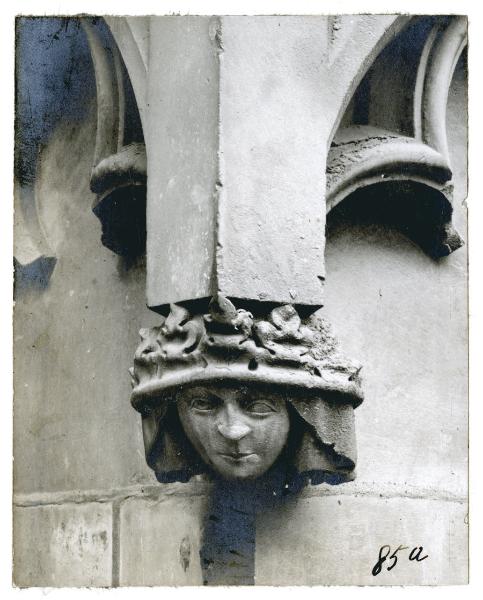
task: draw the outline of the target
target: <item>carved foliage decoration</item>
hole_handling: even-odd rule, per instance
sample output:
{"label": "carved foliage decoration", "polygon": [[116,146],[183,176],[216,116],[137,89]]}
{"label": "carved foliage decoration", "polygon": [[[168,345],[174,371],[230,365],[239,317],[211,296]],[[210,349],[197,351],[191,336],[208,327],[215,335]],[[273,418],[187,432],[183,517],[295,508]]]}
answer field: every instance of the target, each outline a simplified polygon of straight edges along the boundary
{"label": "carved foliage decoration", "polygon": [[320,317],[312,316],[302,321],[292,304],[275,308],[266,319],[254,319],[250,313],[242,309],[237,310],[229,300],[220,296],[212,302],[209,314],[192,316],[180,305],[171,305],[171,312],[160,326],[140,331],[142,341],[136,352],[131,372],[133,379],[133,406],[143,412],[150,404],[150,399],[167,393],[178,385],[215,380],[230,380],[280,385],[301,389],[308,394],[328,394],[335,399],[340,397],[356,406],[362,401],[358,372],[361,366],[340,354],[327,322]]}

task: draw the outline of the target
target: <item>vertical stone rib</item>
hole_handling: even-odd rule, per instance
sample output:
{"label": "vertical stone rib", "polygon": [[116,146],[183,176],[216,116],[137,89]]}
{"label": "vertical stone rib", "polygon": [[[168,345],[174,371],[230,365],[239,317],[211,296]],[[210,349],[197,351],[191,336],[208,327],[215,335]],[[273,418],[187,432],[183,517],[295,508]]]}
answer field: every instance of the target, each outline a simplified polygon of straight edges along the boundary
{"label": "vertical stone rib", "polygon": [[[215,232],[213,240],[214,245],[213,252],[213,270],[211,280],[211,287],[215,295],[219,287],[218,273],[221,266],[222,256],[222,246],[220,242],[220,212],[221,190],[223,186],[223,171],[222,156],[220,151],[222,122],[221,119],[221,86],[218,84],[217,103],[217,172],[216,179],[214,183],[213,195],[215,218],[214,224]],[[217,58],[218,74],[218,82],[220,81],[221,75],[221,64],[223,55],[222,22],[222,18],[218,16],[213,16],[210,22],[209,29],[209,35]]]}
{"label": "vertical stone rib", "polygon": [[113,154],[118,150],[119,122],[119,89],[114,66],[109,59],[107,51],[104,47],[98,33],[87,19],[82,19],[81,22],[89,44],[95,73],[97,93],[97,129],[94,159],[94,165],[98,164],[101,160]]}

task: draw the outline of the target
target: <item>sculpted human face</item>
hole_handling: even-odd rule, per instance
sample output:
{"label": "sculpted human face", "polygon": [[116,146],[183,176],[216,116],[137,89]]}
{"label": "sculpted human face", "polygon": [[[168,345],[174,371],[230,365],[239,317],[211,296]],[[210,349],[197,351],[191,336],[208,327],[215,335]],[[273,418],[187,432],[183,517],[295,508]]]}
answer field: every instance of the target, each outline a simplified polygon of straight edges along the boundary
{"label": "sculpted human face", "polygon": [[260,476],[270,468],[279,456],[287,440],[290,423],[285,400],[272,394],[251,389],[214,386],[199,386],[179,392],[177,397],[178,413],[187,437],[206,463],[226,479],[254,479]]}

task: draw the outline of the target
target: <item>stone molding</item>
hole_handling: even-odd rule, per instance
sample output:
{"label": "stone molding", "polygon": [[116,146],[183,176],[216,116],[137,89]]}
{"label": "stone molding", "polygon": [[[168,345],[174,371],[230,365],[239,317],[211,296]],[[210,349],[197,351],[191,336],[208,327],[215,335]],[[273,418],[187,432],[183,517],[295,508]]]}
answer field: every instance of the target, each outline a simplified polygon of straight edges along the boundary
{"label": "stone molding", "polygon": [[[364,80],[354,94],[352,107],[344,117],[343,121],[332,142],[327,161],[327,209],[328,213],[352,193],[367,188],[368,194],[362,198],[368,200],[375,194],[386,195],[388,204],[397,198],[401,205],[393,210],[403,222],[402,231],[418,243],[425,252],[434,258],[446,256],[464,244],[452,222],[453,175],[449,157],[446,129],[446,111],[448,95],[455,67],[467,43],[467,18],[462,16],[413,17],[395,39],[375,58]],[[389,213],[392,207],[382,207],[381,213]]]}
{"label": "stone molding", "polygon": [[341,130],[336,137],[329,153],[327,169],[327,209],[328,213],[352,193],[361,189],[390,182],[412,182],[420,185],[420,194],[429,188],[435,192],[425,194],[430,204],[431,216],[420,225],[421,216],[419,208],[414,209],[414,203],[407,202],[405,225],[419,228],[416,240],[426,252],[434,258],[446,256],[463,245],[463,241],[452,224],[452,188],[448,183],[451,179],[452,173],[447,161],[443,155],[426,144],[410,137],[368,126],[353,126]]}
{"label": "stone molding", "polygon": [[35,194],[35,190],[27,186],[15,185],[15,202],[14,220],[15,224],[14,247],[15,289],[16,294],[25,288],[44,289],[48,284],[53,271],[57,262],[57,256],[50,246],[42,229],[38,212],[38,207]]}
{"label": "stone molding", "polygon": [[146,190],[146,157],[144,144],[136,143],[124,144],[125,133],[126,99],[123,68],[121,56],[116,44],[106,47],[98,32],[86,17],[81,22],[89,44],[95,74],[97,93],[97,131],[90,185],[92,191],[97,194],[93,209],[94,214],[98,217],[102,225],[102,244],[120,256],[135,257],[145,252]]}
{"label": "stone molding", "polygon": [[454,16],[444,25],[440,23],[436,24],[428,37],[419,67],[417,84],[422,93],[415,95],[414,109],[415,113],[415,121],[418,125],[415,129],[415,135],[437,151],[449,162],[449,154],[446,127],[446,110],[448,94],[456,64],[468,42],[467,33],[467,17],[461,16]]}

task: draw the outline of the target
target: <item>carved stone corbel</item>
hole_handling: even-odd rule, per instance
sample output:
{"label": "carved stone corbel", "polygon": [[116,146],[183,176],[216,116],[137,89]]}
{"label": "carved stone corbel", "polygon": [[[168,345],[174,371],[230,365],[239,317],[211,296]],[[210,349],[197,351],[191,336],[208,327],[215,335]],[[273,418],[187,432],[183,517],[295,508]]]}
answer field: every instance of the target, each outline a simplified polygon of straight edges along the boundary
{"label": "carved stone corbel", "polygon": [[[322,305],[321,290],[324,278],[322,191],[327,188],[325,214],[357,190],[376,191],[370,200],[383,218],[399,227],[433,257],[445,256],[463,244],[451,223],[451,169],[446,155],[417,134],[417,104],[430,93],[431,54],[439,65],[439,46],[456,46],[440,41],[423,20],[406,18],[371,21],[371,17],[348,19],[275,20],[270,18],[243,21],[233,18],[171,18],[158,19],[109,19],[109,23],[131,71],[143,121],[150,164],[157,164],[150,172],[147,199],[149,210],[147,280],[148,306],[166,316],[169,303],[172,310],[159,328],[143,332],[143,341],[135,357],[133,404],[143,415],[147,459],[160,478],[188,477],[202,467],[191,468],[182,461],[173,437],[162,432],[171,390],[200,383],[228,381],[258,385],[266,379],[286,394],[317,391],[322,399],[338,390],[329,390],[334,369],[314,367],[310,377],[303,361],[295,368],[270,363],[270,348],[258,337],[259,328],[274,326],[274,320],[300,334],[299,327],[314,327],[301,321]],[[108,196],[126,181],[141,185],[146,172],[142,145],[106,156],[93,171],[93,188]],[[390,44],[411,45],[411,28],[421,29],[436,46],[433,52],[422,42],[409,59],[415,68],[403,70],[391,68]],[[279,84],[265,102],[261,100],[265,64],[275,65]],[[237,343],[233,346],[222,346],[213,367],[210,327]],[[362,40],[357,59],[347,69],[341,61],[354,36]],[[396,100],[399,85],[412,90],[412,102],[385,102],[388,89]],[[225,298],[220,323],[212,305],[207,313],[209,298]],[[271,156],[284,156],[284,173],[267,168]],[[321,187],[323,172],[308,169],[327,164],[326,186]],[[326,144],[340,120],[341,124],[327,156]],[[371,107],[357,105],[366,101],[360,90],[370,89]],[[274,206],[284,226],[272,227]],[[301,34],[310,50],[299,56]],[[275,63],[268,39],[279,49]],[[169,465],[168,455],[179,459],[178,468]],[[239,85],[252,91],[246,97],[237,92]],[[373,38],[364,37],[368,26],[375,27]],[[233,362],[234,347],[245,363]],[[279,129],[278,111],[284,114],[284,129]],[[293,72],[293,52],[301,61]],[[319,92],[307,95],[308,83]],[[302,373],[305,378],[298,388],[295,383]],[[327,40],[320,36],[321,27],[328,33]],[[340,109],[350,104],[344,119]],[[435,21],[438,28],[450,20]],[[458,42],[452,62],[462,46]],[[182,337],[189,346],[178,346]],[[450,23],[449,31],[461,31]],[[443,79],[449,85],[449,69]],[[348,90],[355,94],[349,104]],[[321,436],[316,443],[328,445]],[[182,70],[183,78],[172,76]],[[330,83],[331,98],[325,93]],[[191,94],[185,94],[188,80]]]}
{"label": "carved stone corbel", "polygon": [[[127,117],[132,119],[133,115],[127,113],[124,69],[119,51],[113,42],[108,48],[88,19],[84,18],[82,22],[89,44],[95,73],[97,92],[97,128],[93,167],[91,175],[91,190],[98,195],[93,208],[94,213],[102,223],[102,243],[114,252],[122,256],[134,258],[144,253],[146,237],[146,155],[144,143],[140,142],[125,143],[125,122]],[[130,107],[131,112],[136,108]]]}
{"label": "carved stone corbel", "polygon": [[118,152],[103,159],[93,168],[91,175],[91,190],[97,194],[97,201],[92,210],[102,223],[102,244],[120,256],[135,257],[145,253],[146,235],[146,156],[144,143],[132,143],[119,149]]}
{"label": "carved stone corbel", "polygon": [[363,400],[359,373],[362,366],[340,354],[327,321],[314,315],[302,320],[294,307],[287,305],[273,309],[267,318],[255,317],[245,310],[236,308],[228,299],[221,297],[211,302],[209,313],[202,315],[192,315],[181,306],[172,305],[170,314],[156,328],[140,330],[142,341],[135,354],[134,366],[131,370],[133,387],[132,405],[142,414],[146,459],[159,481],[186,480],[196,474],[213,471],[213,464],[201,462],[179,423],[177,396],[181,391],[202,385],[247,387],[250,395],[255,390],[279,396],[290,409],[291,423],[290,440],[283,452],[285,467],[292,477],[310,476],[313,482],[327,480],[341,482],[353,479],[356,460],[356,449],[353,411]]}

